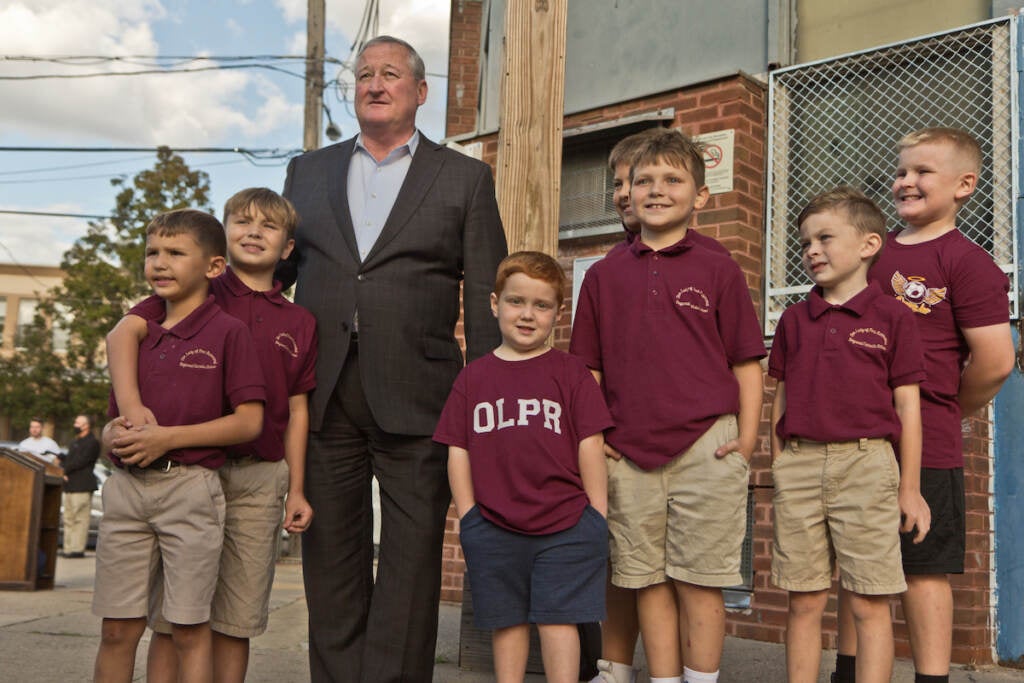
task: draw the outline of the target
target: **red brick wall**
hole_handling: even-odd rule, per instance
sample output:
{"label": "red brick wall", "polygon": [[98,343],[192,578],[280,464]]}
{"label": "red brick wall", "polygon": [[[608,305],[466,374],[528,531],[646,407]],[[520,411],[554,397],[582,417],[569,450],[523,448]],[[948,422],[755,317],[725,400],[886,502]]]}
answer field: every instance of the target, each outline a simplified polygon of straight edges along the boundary
{"label": "red brick wall", "polygon": [[[566,129],[671,107],[676,111],[673,124],[691,135],[727,129],[735,129],[734,191],[713,196],[697,217],[697,230],[718,240],[728,248],[745,273],[756,308],[760,315],[762,303],[764,210],[766,154],[766,92],[762,84],[741,74],[692,87],[567,116],[563,125]],[[962,577],[954,577],[955,603],[954,662],[991,664],[994,633],[990,610],[992,566],[988,422],[976,418],[965,421],[965,479],[968,512],[967,571]],[[783,643],[788,596],[770,584],[772,529],[772,484],[768,441],[770,408],[775,382],[767,378],[759,447],[752,461],[751,484],[755,500],[753,529],[754,587],[750,609],[729,613],[727,628],[729,635]],[[444,554],[443,599],[460,601],[464,564],[458,541],[457,524],[453,509],[449,515]],[[602,237],[565,240],[559,246],[559,259],[571,280],[573,259],[602,254],[620,239],[617,234]],[[910,657],[909,645],[898,602],[893,603],[897,656]],[[824,622],[823,647],[836,647],[835,602],[832,598]],[[497,135],[478,138],[483,144],[483,159],[495,166],[497,154]],[[563,349],[568,347],[570,322],[567,314],[555,329],[554,344]],[[473,129],[460,109],[449,115],[449,133]],[[453,36],[456,32],[456,7],[462,5],[464,18],[474,2],[454,3],[453,8]],[[476,71],[471,74],[475,88]]]}
{"label": "red brick wall", "polygon": [[482,0],[456,0],[452,3],[450,25],[449,48],[449,75],[447,101],[446,135],[450,137],[475,130],[479,87],[479,57],[482,26]]}

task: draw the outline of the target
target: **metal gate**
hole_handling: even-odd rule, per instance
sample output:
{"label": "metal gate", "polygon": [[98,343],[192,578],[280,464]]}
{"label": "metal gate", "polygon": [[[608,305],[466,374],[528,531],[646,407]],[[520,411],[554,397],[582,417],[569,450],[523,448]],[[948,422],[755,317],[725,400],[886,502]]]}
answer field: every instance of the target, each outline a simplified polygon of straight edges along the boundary
{"label": "metal gate", "polygon": [[836,58],[777,70],[769,75],[769,132],[765,322],[766,333],[771,335],[782,312],[810,289],[810,282],[802,268],[795,219],[802,207],[816,194],[842,184],[858,186],[881,206],[892,226],[899,224],[890,192],[896,158],[896,143],[905,133],[927,126],[947,126],[965,129],[981,143],[984,164],[977,188],[958,218],[962,232],[991,253],[1010,278],[1012,316],[1018,316],[1018,284],[1015,230],[1016,166],[1017,159],[1016,18],[1006,18]]}

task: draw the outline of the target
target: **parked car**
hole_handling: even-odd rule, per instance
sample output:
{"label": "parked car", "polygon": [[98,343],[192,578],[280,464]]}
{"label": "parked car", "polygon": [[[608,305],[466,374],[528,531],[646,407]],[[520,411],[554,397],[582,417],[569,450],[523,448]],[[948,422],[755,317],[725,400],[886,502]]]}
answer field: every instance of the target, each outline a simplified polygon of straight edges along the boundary
{"label": "parked car", "polygon": [[[91,500],[90,518],[87,544],[87,548],[95,550],[98,538],[99,526],[103,514],[101,493],[103,485],[111,474],[110,464],[103,460],[99,460],[94,467],[94,473],[97,483],[97,488]],[[58,537],[58,546],[63,548],[63,508],[62,506]]]}

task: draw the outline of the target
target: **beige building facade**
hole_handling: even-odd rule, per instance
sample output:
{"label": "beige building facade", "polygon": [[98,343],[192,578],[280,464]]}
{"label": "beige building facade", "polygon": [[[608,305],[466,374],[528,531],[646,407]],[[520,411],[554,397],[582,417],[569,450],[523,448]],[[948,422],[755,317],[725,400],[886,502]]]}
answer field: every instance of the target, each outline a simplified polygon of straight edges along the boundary
{"label": "beige building facade", "polygon": [[[7,356],[13,353],[20,343],[23,328],[32,323],[39,300],[48,291],[63,282],[64,274],[60,268],[51,266],[27,266],[12,264],[0,264],[0,330],[2,334],[0,346],[0,354]],[[26,425],[12,425],[8,417],[0,413],[0,440],[8,440],[27,431]],[[44,433],[52,436],[53,424],[44,424]]]}
{"label": "beige building facade", "polygon": [[900,3],[889,0],[788,0],[796,18],[795,35],[795,63],[804,63],[902,41],[982,21],[1005,14],[992,0],[904,0]]}

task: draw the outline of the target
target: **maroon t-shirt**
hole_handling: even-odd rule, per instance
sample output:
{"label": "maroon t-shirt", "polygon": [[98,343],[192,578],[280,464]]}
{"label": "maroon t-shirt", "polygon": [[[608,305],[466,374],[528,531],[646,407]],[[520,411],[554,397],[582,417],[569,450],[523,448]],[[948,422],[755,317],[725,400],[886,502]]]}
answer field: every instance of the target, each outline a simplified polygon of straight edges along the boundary
{"label": "maroon t-shirt", "polygon": [[615,425],[606,435],[608,442],[641,468],[652,469],[662,466],[686,450],[722,415],[739,412],[738,384],[730,366],[766,356],[761,330],[742,271],[727,254],[701,246],[690,229],[682,241],[656,252],[639,240],[597,262],[587,271],[577,305],[569,349],[590,367],[603,373],[603,390]]}
{"label": "maroon t-shirt", "polygon": [[[315,319],[307,310],[282,297],[280,283],[276,282],[271,290],[264,292],[252,290],[228,267],[224,274],[210,282],[210,292],[222,310],[243,322],[251,333],[266,382],[267,392],[262,433],[254,442],[227,447],[230,455],[252,455],[268,461],[278,461],[284,457],[284,434],[290,418],[289,397],[307,393],[315,387],[315,369],[317,349]],[[128,311],[148,321],[163,319],[164,303],[158,296],[151,296]]]}
{"label": "maroon t-shirt", "polygon": [[915,313],[924,352],[926,378],[921,385],[923,440],[922,466],[932,468],[947,469],[963,467],[961,416],[958,400],[961,372],[969,350],[960,329],[1007,323],[1009,319],[1008,278],[995,264],[991,255],[955,230],[929,241],[912,245],[903,245],[896,241],[897,232],[890,233],[879,258],[869,272],[869,278],[878,282],[884,292],[892,295]]}
{"label": "maroon t-shirt", "polygon": [[580,360],[554,348],[539,356],[521,361],[505,361],[491,353],[470,363],[460,373],[453,386],[433,437],[437,442],[468,449],[475,500],[483,516],[500,527],[523,534],[550,534],[575,526],[589,502],[582,485],[578,455],[579,442],[608,428],[612,423],[599,388],[591,374]]}
{"label": "maroon t-shirt", "polygon": [[896,444],[901,432],[901,424],[893,403],[893,388],[922,382],[925,373],[919,336],[913,316],[903,305],[884,295],[876,283],[872,283],[844,304],[834,306],[822,298],[820,288],[815,287],[805,300],[787,308],[777,325],[769,362],[769,375],[785,382],[785,412],[777,424],[776,433],[783,439],[798,437],[821,442],[849,441],[861,438],[886,438]]}
{"label": "maroon t-shirt", "polygon": [[[158,321],[148,321],[148,333],[139,348],[138,381],[142,401],[153,413],[161,426],[172,426],[200,424],[223,416],[242,403],[265,400],[266,394],[264,378],[250,333],[239,320],[223,312],[210,296],[196,310],[169,330],[162,328]],[[224,464],[226,456],[223,447],[174,449],[166,454],[170,459],[186,464],[197,464],[214,469]],[[111,391],[109,413],[112,418],[119,414],[114,395]],[[111,459],[120,467],[120,460],[112,455]]]}

